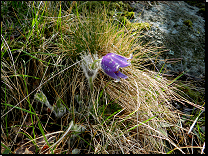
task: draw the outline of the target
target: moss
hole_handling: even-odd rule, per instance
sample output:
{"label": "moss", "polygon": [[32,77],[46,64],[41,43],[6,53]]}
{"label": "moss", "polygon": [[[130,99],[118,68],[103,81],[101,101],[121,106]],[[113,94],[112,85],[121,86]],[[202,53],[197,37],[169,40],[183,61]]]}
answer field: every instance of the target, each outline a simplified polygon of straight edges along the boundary
{"label": "moss", "polygon": [[113,2],[109,2],[109,8],[108,6],[109,10],[115,10],[115,8],[117,12],[132,11],[135,9],[131,7],[127,2],[119,1],[115,1]]}
{"label": "moss", "polygon": [[126,16],[129,20],[130,19],[134,18],[134,12],[125,12],[125,18]]}
{"label": "moss", "polygon": [[205,8],[201,8],[197,13],[198,13],[205,18]]}
{"label": "moss", "polygon": [[124,16],[120,16],[118,19],[120,22],[126,26],[130,26],[131,24],[131,22],[127,19],[128,18]]}
{"label": "moss", "polygon": [[110,6],[110,8],[111,10],[116,9],[118,11],[122,11],[122,7],[117,3],[112,3]]}
{"label": "moss", "polygon": [[151,28],[150,24],[145,22],[146,23],[132,23],[131,27],[134,27],[135,29],[142,30],[150,30],[150,26]]}
{"label": "moss", "polygon": [[118,4],[120,5],[121,9],[121,11],[133,11],[134,10],[127,2],[119,1]]}
{"label": "moss", "polygon": [[192,88],[188,86],[183,84],[184,83],[179,82],[178,85],[179,83],[178,89],[182,90],[185,94],[186,94],[198,104],[202,105],[204,102],[204,97],[203,93],[200,92],[195,90],[191,89]]}
{"label": "moss", "polygon": [[188,95],[193,99],[198,101],[198,97],[200,96],[200,93],[196,91],[192,90],[188,87],[186,86],[185,88],[187,92]]}
{"label": "moss", "polygon": [[184,1],[190,5],[195,6],[200,8],[205,7],[205,3],[200,1]]}
{"label": "moss", "polygon": [[[119,16],[118,19],[121,23],[127,27],[132,28],[134,28],[140,31],[141,30],[146,30],[144,31],[149,30],[150,30],[151,25],[150,24],[145,22],[143,23],[131,23],[127,17],[125,16]],[[122,26],[121,24],[120,26]]]}
{"label": "moss", "polygon": [[205,8],[202,8],[198,11],[202,12],[205,12]]}
{"label": "moss", "polygon": [[187,26],[192,28],[193,23],[192,22],[191,20],[185,20],[183,23]]}
{"label": "moss", "polygon": [[194,6],[200,8],[200,9],[197,13],[201,16],[205,18],[205,0],[204,2],[200,1],[184,1],[187,3],[192,6]]}
{"label": "moss", "polygon": [[180,25],[176,24],[172,27],[176,27],[175,28],[179,26]]}

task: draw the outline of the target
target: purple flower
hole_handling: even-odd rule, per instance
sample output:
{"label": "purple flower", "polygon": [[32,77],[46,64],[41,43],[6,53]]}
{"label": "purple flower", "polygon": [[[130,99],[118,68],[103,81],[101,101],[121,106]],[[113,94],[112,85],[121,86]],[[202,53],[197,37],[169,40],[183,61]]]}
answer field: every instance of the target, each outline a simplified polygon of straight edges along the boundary
{"label": "purple flower", "polygon": [[101,63],[101,67],[106,74],[115,79],[117,80],[115,81],[119,81],[121,77],[125,79],[129,77],[119,71],[119,67],[126,67],[130,65],[131,63],[127,61],[131,59],[132,59],[133,55],[131,54],[130,58],[127,58],[113,53],[109,53],[103,57]]}

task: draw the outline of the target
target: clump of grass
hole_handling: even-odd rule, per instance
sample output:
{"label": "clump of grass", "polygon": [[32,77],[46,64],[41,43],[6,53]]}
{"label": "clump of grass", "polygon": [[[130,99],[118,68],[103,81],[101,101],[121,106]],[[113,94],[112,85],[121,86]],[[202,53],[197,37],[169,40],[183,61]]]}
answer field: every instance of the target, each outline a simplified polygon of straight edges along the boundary
{"label": "clump of grass", "polygon": [[[188,129],[183,127],[182,114],[179,110],[175,109],[172,103],[176,101],[182,103],[190,104],[202,110],[205,109],[197,105],[181,96],[175,87],[173,81],[170,81],[161,76],[159,72],[151,71],[145,67],[152,65],[157,61],[156,56],[162,51],[159,51],[160,47],[154,47],[151,43],[143,44],[140,40],[142,33],[134,28],[118,26],[119,20],[106,16],[110,13],[105,4],[98,3],[98,7],[92,8],[92,2],[86,2],[79,4],[75,2],[68,4],[64,2],[28,2],[27,4],[34,13],[31,20],[31,26],[24,29],[26,38],[27,39],[21,42],[22,47],[11,48],[19,39],[17,38],[12,42],[2,34],[3,43],[1,47],[2,51],[1,77],[3,82],[1,87],[4,97],[1,99],[2,103],[2,144],[4,148],[1,153],[57,153],[61,154],[78,153],[166,153],[170,152],[181,153],[192,153],[188,147],[192,145],[189,136],[187,135]],[[86,53],[89,55],[98,54],[99,59],[100,58],[110,52],[119,54],[128,57],[132,52],[134,55],[131,66],[121,69],[129,78],[116,83],[100,69],[94,81],[93,92],[91,92],[87,81],[81,67],[81,61],[83,61],[81,55]],[[57,100],[66,107],[67,112],[62,117],[58,119],[44,103],[36,101],[34,96],[40,89],[47,98],[49,103],[55,106],[59,104]],[[203,141],[197,141],[199,147],[203,147]],[[75,130],[79,127],[83,127],[81,131]],[[77,140],[70,141],[75,135]],[[193,138],[196,134],[190,133]],[[15,135],[11,134],[15,131]]]}

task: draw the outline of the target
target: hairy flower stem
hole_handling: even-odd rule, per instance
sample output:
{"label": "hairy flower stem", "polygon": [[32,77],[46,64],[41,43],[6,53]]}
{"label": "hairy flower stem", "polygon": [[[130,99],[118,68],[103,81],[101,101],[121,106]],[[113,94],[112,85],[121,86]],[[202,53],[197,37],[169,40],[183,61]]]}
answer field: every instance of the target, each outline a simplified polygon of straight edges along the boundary
{"label": "hairy flower stem", "polygon": [[[89,77],[88,81],[89,83],[90,89],[93,93],[93,76],[91,76],[92,77]],[[96,60],[92,63],[91,68],[93,70],[95,70],[95,64],[103,59],[98,59]]]}
{"label": "hairy flower stem", "polygon": [[92,63],[91,68],[92,69],[94,70],[95,69],[95,65],[97,62],[102,60],[103,59],[98,59],[96,60]]}
{"label": "hairy flower stem", "polygon": [[90,90],[93,92],[93,80],[91,76],[88,81],[89,81]]}

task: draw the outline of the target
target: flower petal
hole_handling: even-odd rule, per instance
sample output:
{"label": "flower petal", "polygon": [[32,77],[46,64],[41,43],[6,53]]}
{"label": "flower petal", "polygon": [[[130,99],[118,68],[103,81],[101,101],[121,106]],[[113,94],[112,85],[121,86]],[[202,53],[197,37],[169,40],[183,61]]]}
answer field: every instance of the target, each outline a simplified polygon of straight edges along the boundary
{"label": "flower petal", "polygon": [[105,55],[102,59],[101,63],[101,67],[106,74],[113,78],[117,81],[118,80],[119,82],[120,78],[124,78],[125,79],[129,77],[119,71],[119,67],[126,67],[130,65],[131,65],[131,63],[127,61],[131,59],[133,55],[130,56],[130,58],[127,58],[113,53],[109,53]]}
{"label": "flower petal", "polygon": [[118,79],[118,75],[117,77],[116,73],[112,72],[107,72],[105,71],[106,74],[115,79]]}
{"label": "flower petal", "polygon": [[110,53],[108,54],[112,54],[110,56],[113,60],[114,61],[119,64],[120,67],[126,67],[132,64],[127,61],[128,60],[130,59],[116,54]]}
{"label": "flower petal", "polygon": [[104,56],[101,62],[101,66],[104,71],[107,72],[105,71],[110,72],[114,72],[118,71],[119,67],[119,64],[112,60],[112,58],[108,56]]}
{"label": "flower petal", "polygon": [[124,79],[128,78],[128,76],[124,74],[119,71],[117,72],[119,73],[116,73],[117,76],[121,78],[125,78]]}

